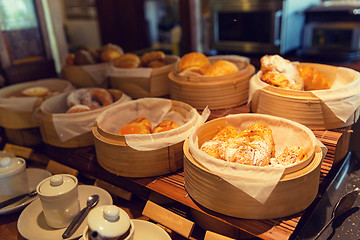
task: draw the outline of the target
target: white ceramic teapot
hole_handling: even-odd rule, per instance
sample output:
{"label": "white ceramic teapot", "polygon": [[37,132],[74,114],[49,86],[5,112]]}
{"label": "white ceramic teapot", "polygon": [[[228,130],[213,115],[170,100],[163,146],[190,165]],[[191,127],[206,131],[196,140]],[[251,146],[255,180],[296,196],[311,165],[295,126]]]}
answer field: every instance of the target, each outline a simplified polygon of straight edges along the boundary
{"label": "white ceramic teapot", "polygon": [[99,236],[100,239],[113,240],[133,240],[134,230],[134,225],[132,221],[124,210],[114,205],[103,205],[95,208],[90,211],[87,220],[88,225],[85,229],[83,235],[85,240],[90,240],[95,239]]}

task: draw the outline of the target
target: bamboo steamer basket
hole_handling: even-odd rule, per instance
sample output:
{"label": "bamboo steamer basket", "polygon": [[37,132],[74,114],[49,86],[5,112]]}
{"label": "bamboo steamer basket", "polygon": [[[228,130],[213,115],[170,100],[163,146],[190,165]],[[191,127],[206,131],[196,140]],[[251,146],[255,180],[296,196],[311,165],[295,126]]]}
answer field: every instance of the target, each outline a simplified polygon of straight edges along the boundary
{"label": "bamboo steamer basket", "polygon": [[44,102],[41,106],[37,116],[40,124],[40,130],[42,139],[44,143],[57,147],[66,148],[77,148],[81,147],[90,146],[94,144],[93,137],[91,131],[91,127],[89,127],[89,131],[82,134],[75,135],[71,138],[65,141],[62,140],[55,126],[54,118],[58,116],[64,117],[68,120],[75,122],[85,119],[91,122],[95,120],[96,116],[110,107],[116,104],[118,104],[117,101],[122,98],[123,94],[120,90],[112,89],[107,90],[112,94],[114,102],[108,106],[104,107],[94,110],[86,112],[69,114],[65,113],[68,108],[66,101],[67,97],[70,93],[63,94],[55,97]]}
{"label": "bamboo steamer basket", "polygon": [[165,61],[166,65],[162,67],[152,69],[150,75],[143,75],[138,72],[141,71],[145,71],[149,70],[145,68],[127,69],[122,69],[111,66],[113,74],[110,73],[109,76],[110,86],[115,89],[120,89],[133,98],[152,97],[158,97],[165,96],[169,94],[168,81],[169,81],[168,76],[169,72],[174,68],[179,59],[179,57],[172,55],[166,55]]}
{"label": "bamboo steamer basket", "polygon": [[169,90],[171,99],[185,102],[191,105],[197,109],[202,109],[208,106],[208,108],[212,110],[229,108],[241,105],[246,103],[248,98],[249,81],[255,70],[254,66],[249,63],[243,57],[231,58],[224,56],[218,56],[216,57],[208,57],[211,62],[222,59],[223,60],[228,60],[234,63],[238,66],[239,70],[237,73],[231,75],[219,77],[209,77],[192,75],[184,76],[179,75],[176,70],[169,72]]}
{"label": "bamboo steamer basket", "polygon": [[[11,85],[0,89],[0,99],[4,99],[4,103],[0,103],[0,126],[4,128],[5,135],[8,141],[15,144],[27,146],[34,146],[42,143],[40,132],[38,128],[39,124],[35,116],[36,112],[44,99],[39,97],[22,97],[20,92],[30,87],[41,86],[46,87],[52,91],[54,96],[60,93],[69,91],[74,88],[72,84],[67,81],[61,79],[57,79],[44,79]],[[29,108],[28,103],[29,103],[28,98],[33,102],[32,107]],[[11,101],[12,97],[14,97],[14,101]]]}
{"label": "bamboo steamer basket", "polygon": [[[149,177],[162,175],[177,171],[183,167],[183,141],[155,150],[140,151],[133,148],[128,145],[124,136],[109,131],[103,128],[97,120],[92,129],[94,140],[97,160],[102,167],[108,171],[117,175],[127,177]],[[171,111],[175,111],[185,117],[194,110],[190,105],[181,102],[168,100],[169,99],[158,99],[162,101],[172,101]],[[130,104],[137,104],[137,99]]]}
{"label": "bamboo steamer basket", "polygon": [[[251,111],[256,113],[267,114],[275,116],[282,117],[301,123],[313,130],[327,130],[348,127],[355,123],[359,117],[359,108],[356,109],[346,122],[344,122],[336,116],[332,110],[327,106],[325,102],[318,97],[311,91],[299,91],[283,89],[266,84],[260,80],[261,72],[261,70],[250,79],[250,85],[255,86],[265,86],[254,93],[251,100]],[[340,68],[328,65],[307,63],[300,63],[300,65],[310,66],[326,75],[330,82],[334,82],[334,79],[337,75],[351,77],[356,81],[360,81],[360,73],[350,69],[344,68]],[[329,90],[319,90],[313,92],[319,92],[331,94]],[[334,95],[333,99],[329,98],[330,100],[341,101],[343,99],[337,99]],[[352,97],[350,95],[342,97]]]}
{"label": "bamboo steamer basket", "polygon": [[[310,205],[317,195],[319,184],[321,163],[323,156],[320,147],[314,145],[314,152],[308,155],[307,164],[301,164],[301,167],[286,169],[268,198],[263,204],[222,178],[209,170],[193,156],[189,149],[189,137],[184,144],[184,164],[185,188],[194,201],[198,203],[202,206],[210,210],[233,217],[251,219],[271,219],[285,217],[302,211]],[[218,130],[225,126],[225,118],[219,118],[208,122],[199,127],[194,134],[199,138],[199,146],[204,142],[211,139],[215,135]],[[290,124],[284,129],[291,126]],[[260,114],[254,114],[260,116]]]}
{"label": "bamboo steamer basket", "polygon": [[100,64],[86,65],[82,65],[78,66],[76,65],[66,65],[61,69],[61,74],[65,79],[69,81],[78,88],[87,88],[94,87],[107,88],[109,84],[107,73],[108,68],[110,64],[104,63],[98,63]]}

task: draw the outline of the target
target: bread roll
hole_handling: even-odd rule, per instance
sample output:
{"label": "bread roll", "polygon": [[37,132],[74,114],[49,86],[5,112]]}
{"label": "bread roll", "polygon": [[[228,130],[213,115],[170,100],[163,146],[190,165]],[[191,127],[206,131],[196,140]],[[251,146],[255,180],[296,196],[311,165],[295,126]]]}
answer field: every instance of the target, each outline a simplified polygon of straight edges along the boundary
{"label": "bread roll", "polygon": [[204,54],[196,52],[190,52],[192,53],[185,54],[180,60],[177,67],[178,67],[178,72],[193,72],[198,73],[203,75],[210,66],[211,65],[209,60]]}
{"label": "bread roll", "polygon": [[139,67],[141,62],[139,57],[135,54],[131,53],[126,53],[113,60],[113,65],[116,67],[121,68],[125,68],[130,69]]}
{"label": "bread roll", "polygon": [[155,61],[163,61],[165,58],[165,53],[161,51],[153,51],[146,53],[142,55],[140,59],[143,65],[147,66],[150,62]]}
{"label": "bread roll", "polygon": [[229,61],[225,60],[219,60],[217,61],[207,69],[204,75],[208,77],[216,77],[230,75],[235,73],[239,70],[237,66],[233,63]]}
{"label": "bread roll", "polygon": [[39,86],[35,86],[37,87],[33,87],[27,88],[22,91],[22,95],[30,97],[42,97],[48,94],[49,93],[49,89],[45,87]]}
{"label": "bread roll", "polygon": [[304,81],[304,87],[306,91],[316,90],[329,89],[331,85],[330,84],[328,79],[324,74],[317,70],[316,70],[312,67],[299,65],[297,68],[300,74],[300,75]]}
{"label": "bread roll", "polygon": [[125,125],[117,132],[121,135],[132,134],[150,134],[151,132],[151,124],[149,120],[144,117],[140,117]]}
{"label": "bread roll", "polygon": [[157,133],[171,130],[176,128],[180,126],[175,122],[171,120],[166,120],[160,123],[155,127],[154,127],[152,131],[153,133]]}

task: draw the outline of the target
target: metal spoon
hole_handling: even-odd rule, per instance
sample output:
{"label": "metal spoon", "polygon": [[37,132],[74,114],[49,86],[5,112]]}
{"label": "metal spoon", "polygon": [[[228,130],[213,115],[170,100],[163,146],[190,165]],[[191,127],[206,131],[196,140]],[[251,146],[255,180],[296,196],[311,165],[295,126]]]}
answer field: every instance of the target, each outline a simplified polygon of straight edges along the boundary
{"label": "metal spoon", "polygon": [[333,220],[346,212],[351,209],[359,194],[359,191],[360,189],[356,188],[356,189],[342,196],[335,206],[333,210],[331,219],[328,222],[321,230],[316,236],[314,240],[316,240],[322,233],[333,221]]}
{"label": "metal spoon", "polygon": [[91,208],[92,208],[97,205],[97,204],[99,201],[99,195],[93,195],[89,197],[86,204],[86,207],[81,210],[75,217],[70,224],[63,234],[62,237],[64,239],[71,237],[74,232],[76,231],[83,221],[87,215]]}

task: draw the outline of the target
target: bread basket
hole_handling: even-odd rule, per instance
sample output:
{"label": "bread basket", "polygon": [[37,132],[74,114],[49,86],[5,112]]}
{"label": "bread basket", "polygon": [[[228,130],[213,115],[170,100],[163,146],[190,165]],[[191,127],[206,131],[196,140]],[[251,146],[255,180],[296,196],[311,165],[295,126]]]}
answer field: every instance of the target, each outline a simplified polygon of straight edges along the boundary
{"label": "bread basket", "polygon": [[[193,129],[207,119],[208,114],[204,117],[199,115],[196,110],[189,105],[182,102],[159,98],[143,98],[108,109],[98,117],[92,129],[95,145],[97,160],[102,167],[110,172],[120,176],[131,177],[148,177],[161,175],[177,171],[183,167],[183,142]],[[140,116],[147,117],[153,126],[165,119],[169,119],[175,121],[180,127],[163,133],[119,135],[118,132],[121,127]]]}
{"label": "bread basket", "polygon": [[[307,208],[315,198],[318,191],[320,175],[320,168],[323,156],[322,150],[317,144],[316,138],[310,130],[301,124],[281,118],[258,114],[238,114],[212,120],[199,127],[184,143],[184,165],[185,187],[192,199],[206,209],[234,217],[252,219],[270,219],[288,216],[299,212]],[[276,152],[280,153],[285,145],[301,145],[307,151],[307,157],[304,161],[297,164],[279,168],[269,167],[250,166],[234,163],[229,163],[209,156],[198,148],[202,143],[212,138],[218,130],[228,125],[237,127],[241,130],[257,122],[264,123],[272,129],[276,148]]]}
{"label": "bread basket", "polygon": [[227,60],[233,62],[238,66],[239,70],[237,73],[225,76],[217,77],[209,77],[198,75],[184,75],[177,73],[176,69],[175,69],[169,73],[170,82],[169,83],[169,90],[171,99],[185,102],[191,105],[197,109],[202,109],[208,106],[210,110],[231,108],[232,107],[238,106],[246,103],[248,98],[249,82],[250,77],[254,74],[255,70],[254,66],[249,63],[247,58],[239,56],[217,56],[213,57],[209,57],[211,64],[217,60]]}

